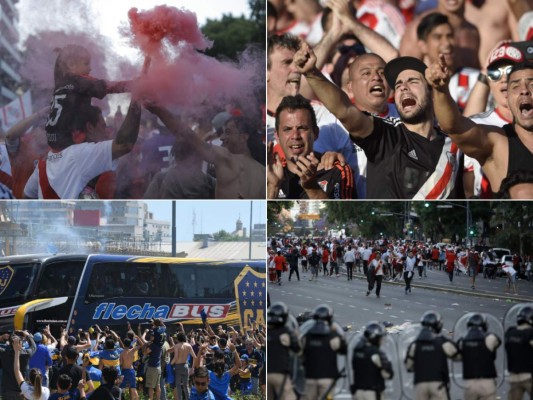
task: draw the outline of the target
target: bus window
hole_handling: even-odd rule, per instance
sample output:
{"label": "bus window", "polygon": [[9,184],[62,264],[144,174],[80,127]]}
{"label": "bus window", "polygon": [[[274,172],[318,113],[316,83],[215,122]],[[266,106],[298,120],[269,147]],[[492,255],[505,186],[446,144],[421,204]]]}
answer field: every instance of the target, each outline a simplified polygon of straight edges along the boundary
{"label": "bus window", "polygon": [[208,266],[204,265],[186,266],[179,264],[171,264],[170,269],[171,281],[173,282],[172,297],[185,298],[230,298],[234,297],[234,280],[240,271],[240,268],[233,268],[222,266]]}
{"label": "bus window", "polygon": [[196,272],[197,297],[210,298],[228,298],[233,297],[234,291],[233,289],[234,285],[234,280],[231,276],[232,269],[235,273],[235,277],[240,271],[236,268],[230,268],[219,266],[214,268],[210,268],[199,266]]}
{"label": "bus window", "polygon": [[171,279],[173,286],[171,290],[172,297],[183,298],[194,298],[198,297],[196,289],[196,275],[194,267],[190,266],[186,266],[178,264],[170,264],[170,271]]}
{"label": "bus window", "polygon": [[162,264],[144,264],[113,262],[115,263],[98,263],[94,265],[89,283],[85,300],[85,304],[89,304],[104,299],[119,297],[169,297],[168,282],[162,279]]}
{"label": "bus window", "polygon": [[34,278],[34,264],[14,264],[1,267],[0,272],[0,293],[2,301],[7,300],[25,299],[29,296]]}
{"label": "bus window", "polygon": [[36,292],[38,298],[53,297],[73,296],[75,295],[79,280],[84,266],[84,262],[78,261],[56,262],[47,264],[44,269]]}

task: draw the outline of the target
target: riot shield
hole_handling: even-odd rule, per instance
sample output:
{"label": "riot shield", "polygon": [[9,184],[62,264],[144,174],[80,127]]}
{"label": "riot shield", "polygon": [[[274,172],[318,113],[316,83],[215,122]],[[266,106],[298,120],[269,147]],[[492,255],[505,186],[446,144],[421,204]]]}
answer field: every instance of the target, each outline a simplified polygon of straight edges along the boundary
{"label": "riot shield", "polygon": [[[499,387],[504,383],[505,373],[505,352],[503,344],[504,333],[502,324],[500,322],[496,317],[490,314],[484,313],[482,314],[486,317],[487,325],[487,333],[492,333],[499,337],[502,343],[497,350],[496,355],[495,365],[497,373],[496,385]],[[453,331],[453,338],[455,343],[457,344],[461,338],[464,338],[468,332],[467,322],[476,313],[470,312],[459,318],[455,323]],[[463,390],[465,387],[463,376],[463,365],[461,361],[457,362],[452,362],[452,367],[450,370],[452,374],[452,382]]]}
{"label": "riot shield", "polygon": [[[305,370],[303,357],[300,356],[295,358],[293,362],[293,384],[295,392],[301,397],[305,392]],[[300,326],[299,331],[300,335],[300,339],[303,339],[306,334],[319,322],[313,319],[305,322]],[[333,322],[330,327],[340,335],[344,337],[345,333],[341,326],[337,323]],[[344,367],[344,357],[339,356],[337,359],[337,367],[339,371],[342,371]]]}
{"label": "riot shield", "polygon": [[[398,359],[398,353],[396,343],[392,337],[387,333],[382,339],[380,349],[386,354],[392,365],[394,374],[393,379],[385,381],[385,390],[384,397],[391,400],[400,399],[402,394],[401,387],[401,383],[399,367],[400,363]],[[351,386],[354,382],[354,373],[352,365],[354,350],[356,346],[361,340],[365,340],[362,332],[359,332],[351,337],[348,343],[348,348],[346,364],[346,374],[349,385],[348,390],[350,390]]]}
{"label": "riot shield", "polygon": [[398,335],[397,342],[397,349],[398,355],[397,359],[398,365],[395,369],[395,371],[399,371],[399,376],[401,387],[401,392],[406,398],[411,400],[415,398],[414,385],[414,375],[412,372],[408,372],[404,362],[406,358],[408,348],[411,343],[415,341],[422,329],[422,326],[418,323],[406,325],[403,331]]}
{"label": "riot shield", "polygon": [[515,305],[508,309],[504,316],[503,321],[503,327],[504,331],[507,331],[510,327],[518,325],[517,324],[517,316],[522,307],[527,306],[533,307],[533,302],[528,302],[530,303],[520,303]]}

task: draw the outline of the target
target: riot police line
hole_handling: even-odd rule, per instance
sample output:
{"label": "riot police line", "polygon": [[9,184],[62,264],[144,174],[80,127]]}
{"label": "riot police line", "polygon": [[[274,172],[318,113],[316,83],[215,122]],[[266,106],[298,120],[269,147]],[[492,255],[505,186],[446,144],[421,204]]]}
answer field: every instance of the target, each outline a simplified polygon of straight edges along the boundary
{"label": "riot police line", "polygon": [[324,400],[332,398],[340,380],[347,379],[354,400],[389,399],[449,399],[452,386],[463,391],[463,399],[497,399],[497,389],[508,381],[508,400],[532,398],[533,354],[533,303],[516,304],[507,311],[502,323],[493,315],[486,313],[467,313],[454,322],[453,339],[442,331],[443,321],[438,311],[428,311],[421,316],[420,323],[410,325],[398,334],[387,334],[386,329],[376,321],[371,321],[358,333],[347,339],[343,328],[333,320],[333,309],[327,305],[318,305],[308,320],[300,325],[283,302],[275,302],[268,308],[267,363],[267,398],[277,400],[295,399]]}

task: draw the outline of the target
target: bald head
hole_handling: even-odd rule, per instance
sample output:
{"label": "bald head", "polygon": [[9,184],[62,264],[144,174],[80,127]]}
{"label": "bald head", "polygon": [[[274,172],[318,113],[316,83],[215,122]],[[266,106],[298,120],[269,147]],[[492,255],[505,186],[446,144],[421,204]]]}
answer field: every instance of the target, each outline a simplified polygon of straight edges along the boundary
{"label": "bald head", "polygon": [[384,70],[386,63],[379,55],[368,53],[357,57],[350,66],[349,71],[349,84],[355,104],[360,110],[376,114],[380,114],[384,113],[387,107],[387,100],[390,94],[390,89],[384,77]]}

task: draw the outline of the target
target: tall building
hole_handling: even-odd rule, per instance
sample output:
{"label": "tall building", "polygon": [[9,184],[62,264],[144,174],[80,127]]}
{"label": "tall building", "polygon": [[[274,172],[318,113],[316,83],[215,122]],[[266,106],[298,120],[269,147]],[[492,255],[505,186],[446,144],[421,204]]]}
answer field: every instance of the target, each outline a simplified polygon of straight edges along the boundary
{"label": "tall building", "polygon": [[20,85],[22,79],[18,72],[20,66],[22,62],[21,54],[17,47],[19,39],[19,34],[16,28],[16,24],[18,21],[18,12],[15,5],[19,0],[0,0],[0,107],[14,100],[17,96],[16,90]]}

